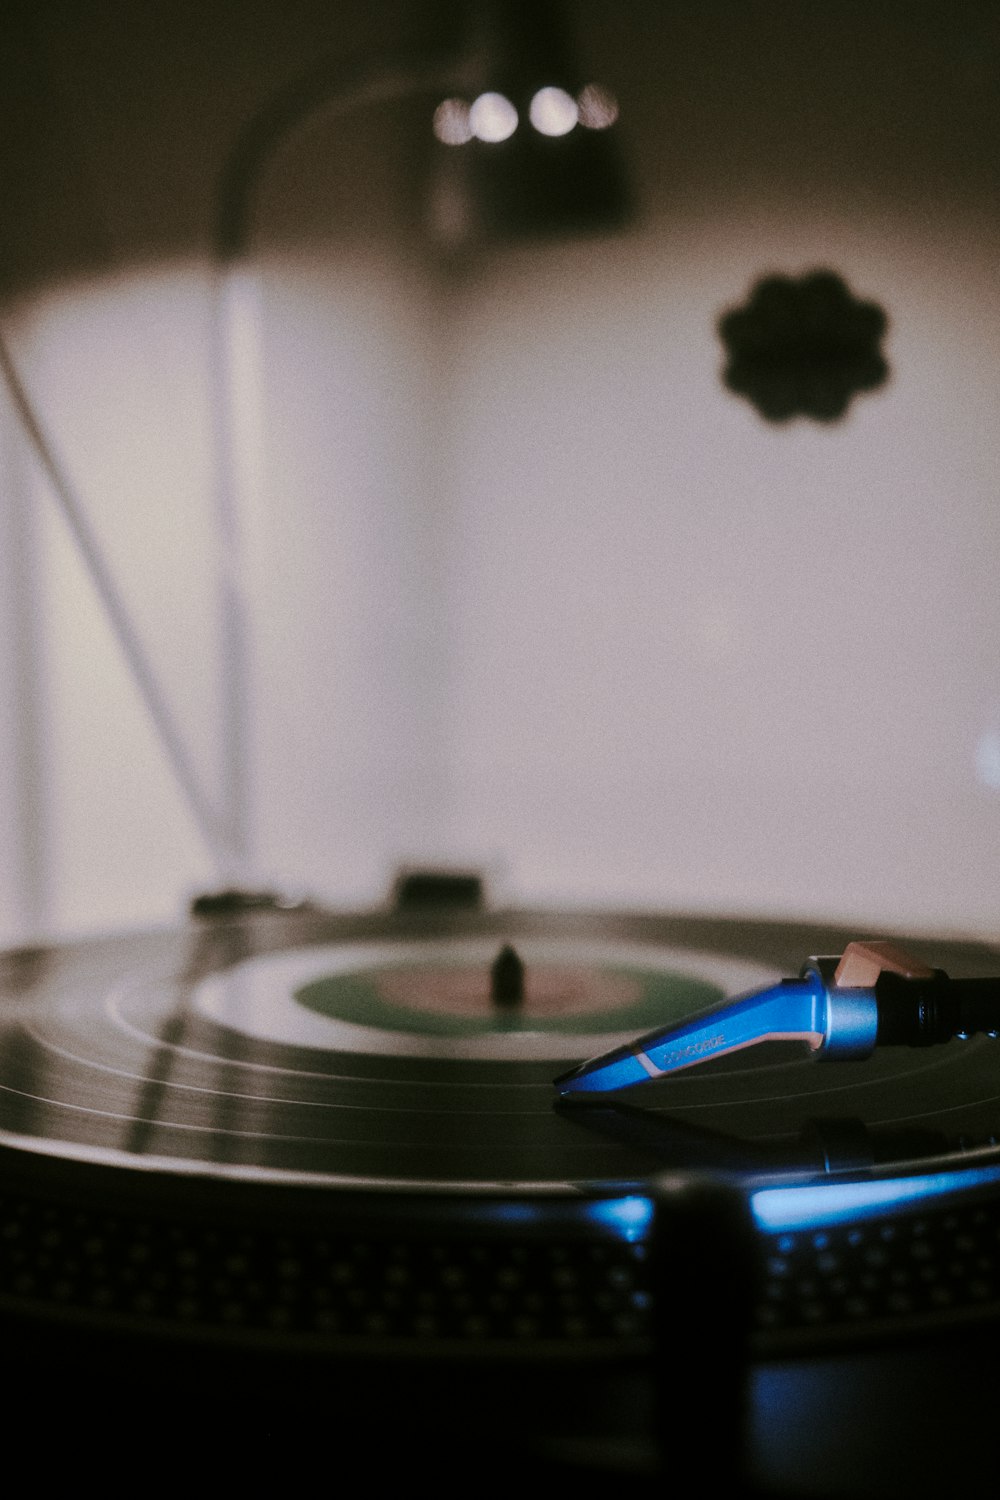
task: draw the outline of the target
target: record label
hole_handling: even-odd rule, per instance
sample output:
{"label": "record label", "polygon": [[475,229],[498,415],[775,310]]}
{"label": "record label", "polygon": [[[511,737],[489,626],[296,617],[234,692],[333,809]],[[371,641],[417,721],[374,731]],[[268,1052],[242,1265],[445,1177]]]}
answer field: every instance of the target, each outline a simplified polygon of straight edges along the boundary
{"label": "record label", "polygon": [[680,949],[549,941],[518,944],[525,971],[524,996],[517,1004],[502,1006],[491,1001],[489,975],[498,953],[497,943],[480,939],[443,942],[328,946],[253,957],[196,985],[192,998],[195,1008],[221,1025],[257,1040],[307,1048],[416,1057],[563,1060],[594,1054],[642,1032],[713,1005],[736,990],[773,981],[774,973],[760,964]]}

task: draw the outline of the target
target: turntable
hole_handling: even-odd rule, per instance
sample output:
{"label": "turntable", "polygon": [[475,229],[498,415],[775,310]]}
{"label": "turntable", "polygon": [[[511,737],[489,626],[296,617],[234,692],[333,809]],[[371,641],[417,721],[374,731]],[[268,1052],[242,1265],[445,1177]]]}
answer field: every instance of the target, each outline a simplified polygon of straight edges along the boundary
{"label": "turntable", "polygon": [[[721,1422],[730,1424],[719,1476],[780,1487],[819,1439],[784,1414],[776,1444],[771,1409],[794,1380],[793,1413],[824,1368],[823,1401],[867,1393],[879,1361],[898,1360],[911,1381],[927,1348],[946,1361],[958,1335],[990,1336],[1000,1308],[1000,1164],[996,1046],[986,1036],[930,1048],[888,1048],[863,1061],[821,1064],[798,1042],[771,1040],[578,1108],[560,1107],[553,1080],[570,1062],[784,975],[807,950],[840,951],[851,935],[830,929],[697,918],[489,911],[476,903],[476,878],[412,876],[384,910],[351,916],[224,895],[202,899],[188,929],[11,952],[4,960],[0,1297],[7,1341],[22,1366],[82,1385],[140,1371],[143,1400],[181,1382],[199,1411],[250,1410],[266,1391],[267,1421],[279,1425],[333,1391],[341,1412],[405,1398],[407,1464],[458,1462],[502,1428],[507,1458],[549,1473],[679,1473],[680,1457],[658,1425],[670,1410],[697,1447]],[[957,978],[995,970],[1000,957],[976,944],[916,944],[912,948]],[[824,1481],[859,1482],[854,1439]],[[893,1458],[899,1483],[913,1493],[913,1463]],[[751,1430],[737,1443],[748,1380]]]}

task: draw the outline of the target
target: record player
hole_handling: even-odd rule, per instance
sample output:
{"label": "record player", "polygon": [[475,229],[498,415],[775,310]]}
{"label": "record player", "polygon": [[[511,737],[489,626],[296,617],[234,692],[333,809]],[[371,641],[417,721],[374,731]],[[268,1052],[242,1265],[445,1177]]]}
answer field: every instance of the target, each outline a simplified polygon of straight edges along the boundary
{"label": "record player", "polygon": [[[753,8],[775,47],[766,110],[736,59],[759,41],[744,6],[722,6],[731,48],[702,38],[701,15],[578,7],[580,56],[610,71],[590,76],[548,6],[468,6],[492,23],[456,52],[435,7],[413,6],[419,46],[345,48],[342,20],[297,18],[274,59],[264,4],[214,152],[198,295],[136,278],[131,312],[164,334],[140,352],[170,364],[167,312],[204,358],[188,556],[153,503],[186,461],[158,409],[189,383],[188,350],[147,411],[136,397],[135,475],[101,459],[95,434],[140,387],[110,292],[26,302],[0,342],[10,427],[74,551],[77,618],[48,590],[60,733],[47,739],[33,660],[0,651],[0,693],[25,724],[0,801],[21,921],[0,959],[0,1313],[14,1431],[48,1412],[63,1440],[35,1450],[55,1470],[109,1441],[140,1473],[257,1483],[365,1468],[386,1481],[648,1483],[766,1496],[992,1494],[1000,1274],[1000,1025],[828,1059],[819,1043],[771,1024],[751,1046],[706,1034],[654,1062],[637,1042],[812,971],[826,982],[852,943],[892,940],[919,974],[964,983],[1000,975],[993,905],[998,739],[977,664],[996,602],[984,528],[996,458],[975,382],[947,404],[940,330],[990,323],[943,307],[941,245],[914,239],[890,151],[868,152],[881,103],[854,80],[858,128],[825,157],[837,87],[822,78],[845,7],[789,40],[780,5]],[[939,108],[971,112],[938,152],[973,177],[996,169],[963,47],[950,46]],[[34,618],[35,556],[0,512],[0,564],[22,616],[0,617],[0,646]],[[980,208],[955,171],[954,236],[970,299],[987,287]],[[572,1098],[559,1080],[622,1049],[646,1071],[637,1085]],[[944,526],[928,440],[931,391],[948,464],[968,477],[965,507]],[[906,7],[886,3],[869,55],[929,62],[930,42],[908,41]],[[56,376],[94,361],[106,326],[119,343],[82,416]],[[864,238],[843,202],[857,180],[886,208],[885,246]],[[124,681],[88,711],[95,640]],[[885,84],[910,122],[927,106],[915,70]],[[702,138],[701,103],[721,76],[736,103]],[[800,119],[817,152],[809,172],[788,144]],[[663,163],[675,137],[690,141],[688,174]],[[183,918],[163,921],[163,893],[184,887]],[[54,786],[65,824],[42,838]],[[934,178],[918,152],[906,183]]]}
{"label": "record player", "polygon": [[[567,1060],[741,986],[781,975],[804,945],[836,949],[847,937],[838,930],[699,918],[503,912],[465,904],[475,879],[429,873],[406,881],[395,905],[355,916],[205,897],[187,929],[11,952],[4,966],[2,1307],[7,1340],[31,1389],[67,1383],[81,1424],[127,1369],[138,1386],[114,1399],[133,1421],[132,1402],[181,1404],[192,1431],[252,1414],[270,1433],[251,1461],[268,1465],[333,1403],[353,1442],[366,1445],[390,1408],[409,1470],[458,1471],[488,1444],[503,1443],[494,1465],[566,1476],[714,1473],[731,1485],[810,1491],[822,1452],[820,1492],[903,1493],[977,1466],[984,1456],[970,1439],[961,1463],[906,1427],[905,1450],[882,1434],[873,1468],[870,1413],[828,1415],[836,1404],[885,1403],[883,1366],[894,1369],[893,1400],[943,1419],[962,1387],[941,1391],[938,1373],[995,1337],[1000,1190],[995,1047],[987,1037],[823,1067],[798,1044],[774,1040],[581,1109],[559,1109],[552,1080]],[[924,946],[957,977],[1000,963],[982,944]],[[517,950],[526,971],[520,1000],[498,995],[497,958]]]}

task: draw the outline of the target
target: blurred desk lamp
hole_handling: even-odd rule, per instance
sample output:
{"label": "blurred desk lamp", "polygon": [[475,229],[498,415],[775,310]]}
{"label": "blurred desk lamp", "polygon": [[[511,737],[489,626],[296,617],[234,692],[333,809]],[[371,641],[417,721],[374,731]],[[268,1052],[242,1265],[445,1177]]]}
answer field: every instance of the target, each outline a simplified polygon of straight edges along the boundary
{"label": "blurred desk lamp", "polygon": [[523,5],[516,0],[470,0],[454,46],[349,65],[329,60],[272,95],[247,122],[224,161],[214,202],[212,258],[214,277],[210,375],[216,476],[213,501],[218,545],[222,768],[220,797],[211,796],[186,747],[184,736],[82,501],[32,403],[6,341],[0,336],[0,371],[26,436],[46,477],[172,771],[233,905],[261,900],[252,883],[248,618],[241,558],[241,504],[254,482],[260,390],[255,291],[246,264],[252,239],[254,198],[263,170],[296,131],[319,115],[341,116],[366,105],[424,94],[428,97],[427,132],[430,177],[426,221],[429,235],[444,257],[523,235],[577,233],[616,226],[628,216],[627,195],[612,136],[619,108],[609,90],[580,76],[555,0]]}
{"label": "blurred desk lamp", "polygon": [[240,578],[240,503],[254,482],[260,387],[254,289],[245,267],[253,235],[254,196],[264,168],[296,132],[320,113],[333,118],[363,106],[421,94],[428,96],[429,178],[426,219],[427,232],[444,259],[515,238],[577,234],[614,228],[627,220],[630,204],[613,129],[619,109],[611,90],[579,73],[558,6],[550,0],[526,6],[515,0],[482,0],[467,7],[462,35],[454,52],[416,53],[346,67],[341,61],[318,68],[275,95],[248,123],[230,154],[219,182],[214,245],[216,288],[213,383],[217,474],[215,501],[221,560],[220,576],[226,805],[221,816],[232,879],[243,888],[253,864],[250,831],[248,658],[245,604]]}

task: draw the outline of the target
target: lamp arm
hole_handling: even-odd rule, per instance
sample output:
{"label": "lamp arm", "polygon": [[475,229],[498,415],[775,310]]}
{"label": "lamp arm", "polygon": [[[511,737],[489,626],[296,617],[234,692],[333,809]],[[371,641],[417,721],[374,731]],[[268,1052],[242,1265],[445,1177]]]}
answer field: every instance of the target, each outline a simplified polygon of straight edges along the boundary
{"label": "lamp arm", "polygon": [[235,864],[235,883],[249,889],[254,888],[251,825],[250,728],[251,664],[249,619],[241,537],[248,490],[244,475],[252,456],[245,452],[259,425],[258,414],[262,406],[257,319],[247,288],[237,277],[252,241],[254,197],[263,172],[279,148],[320,109],[342,113],[361,105],[391,100],[425,88],[461,86],[469,80],[469,65],[454,54],[422,50],[369,62],[327,61],[273,95],[243,128],[227,156],[217,183],[213,229],[213,303],[210,330],[215,478],[213,495],[218,556],[217,593],[220,626],[222,741],[225,758],[221,819]]}
{"label": "lamp arm", "polygon": [[330,59],[275,92],[243,127],[231,148],[218,179],[215,200],[213,250],[216,266],[225,266],[243,256],[252,238],[253,196],[261,176],[272,155],[321,108],[342,114],[361,105],[389,101],[423,89],[469,87],[474,83],[480,62],[466,53],[420,50],[386,56],[376,61]]}

